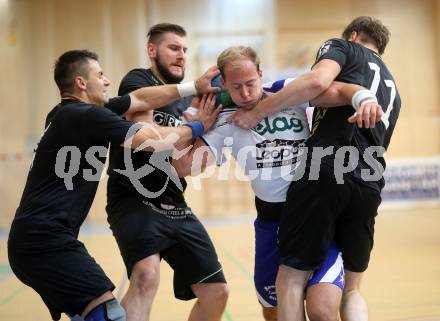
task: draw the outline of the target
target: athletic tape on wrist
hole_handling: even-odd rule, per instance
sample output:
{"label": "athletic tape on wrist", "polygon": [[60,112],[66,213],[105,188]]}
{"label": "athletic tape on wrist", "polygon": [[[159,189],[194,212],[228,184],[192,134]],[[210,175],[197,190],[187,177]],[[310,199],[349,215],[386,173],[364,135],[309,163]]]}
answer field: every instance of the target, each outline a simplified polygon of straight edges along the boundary
{"label": "athletic tape on wrist", "polygon": [[198,109],[195,107],[189,106],[191,107],[189,107],[184,111],[186,112],[193,116],[197,114],[198,113]]}
{"label": "athletic tape on wrist", "polygon": [[367,103],[373,103],[371,102],[377,103],[377,99],[375,98],[367,98],[363,100],[362,100],[360,104],[360,106],[361,106]]}
{"label": "athletic tape on wrist", "polygon": [[183,125],[183,126],[187,126],[191,128],[192,132],[192,138],[195,139],[203,135],[204,131],[204,126],[201,121],[197,120],[193,120],[195,121],[192,121]]}
{"label": "athletic tape on wrist", "polygon": [[352,98],[352,104],[353,108],[357,111],[363,103],[368,102],[376,102],[377,104],[377,99],[375,95],[369,90],[363,89],[365,90],[360,90],[355,93]]}
{"label": "athletic tape on wrist", "polygon": [[177,84],[177,89],[181,98],[189,96],[196,95],[197,93],[197,92],[194,81],[190,81],[192,82],[189,82],[181,84]]}
{"label": "athletic tape on wrist", "polygon": [[[184,111],[190,114],[192,116],[196,115],[198,113],[198,109],[195,107],[189,106],[191,107],[189,107]],[[185,118],[182,119],[182,124],[186,124],[190,121],[185,120],[187,119]]]}

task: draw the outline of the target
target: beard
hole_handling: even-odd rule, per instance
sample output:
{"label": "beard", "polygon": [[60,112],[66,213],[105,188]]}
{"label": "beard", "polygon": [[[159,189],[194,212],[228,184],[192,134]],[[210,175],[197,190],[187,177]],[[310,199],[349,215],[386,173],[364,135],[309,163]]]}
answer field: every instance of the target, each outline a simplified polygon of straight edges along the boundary
{"label": "beard", "polygon": [[184,68],[183,67],[182,75],[178,76],[170,72],[164,65],[160,59],[160,58],[159,54],[155,59],[155,63],[157,68],[159,72],[162,76],[165,81],[166,84],[177,84],[181,82],[183,80],[185,72]]}

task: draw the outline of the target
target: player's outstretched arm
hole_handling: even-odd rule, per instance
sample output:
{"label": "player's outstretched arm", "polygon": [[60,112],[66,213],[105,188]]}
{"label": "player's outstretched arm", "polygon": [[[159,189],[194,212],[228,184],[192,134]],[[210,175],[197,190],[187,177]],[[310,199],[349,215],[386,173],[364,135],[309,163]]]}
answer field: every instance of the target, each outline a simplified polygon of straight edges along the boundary
{"label": "player's outstretched arm", "polygon": [[189,150],[184,152],[183,155],[179,155],[179,152],[174,153],[173,157],[172,164],[176,171],[179,177],[191,176],[195,176],[201,173],[209,166],[215,163],[215,157],[212,151],[205,143],[202,139],[198,138],[190,148]]}
{"label": "player's outstretched arm", "polygon": [[208,69],[201,77],[194,81],[181,84],[146,87],[138,89],[130,93],[131,103],[130,107],[125,115],[143,111],[149,111],[166,105],[181,98],[198,94],[216,93],[222,90],[218,87],[212,87],[211,83],[212,79],[218,75],[219,71],[217,67],[213,66]]}
{"label": "player's outstretched arm", "polygon": [[[208,147],[203,139],[197,138],[192,146],[180,146],[173,154],[173,158],[172,163],[179,177],[184,177],[190,175],[195,176],[203,172],[207,167],[215,162],[215,156],[210,148]],[[204,95],[199,99],[193,99],[194,106],[197,105],[197,114],[193,114],[196,110],[192,110],[193,113],[185,112],[184,114],[187,121],[193,121],[195,116],[196,118],[199,113],[206,113],[209,111],[214,109],[216,99],[215,95]],[[221,109],[221,105],[217,107],[217,116]]]}
{"label": "player's outstretched arm", "polygon": [[312,101],[311,104],[316,107],[333,107],[351,105],[353,106],[355,113],[347,120],[351,123],[356,123],[361,128],[374,128],[376,123],[380,121],[383,113],[382,107],[379,105],[375,96],[372,92],[362,86],[335,81],[328,89]]}
{"label": "player's outstretched arm", "polygon": [[153,123],[146,123],[134,133],[124,142],[123,146],[135,149],[140,149],[148,151],[177,150],[176,146],[181,146],[186,144],[190,141],[194,140],[203,135],[214,123],[220,111],[220,108],[210,108],[206,107],[200,108],[198,113],[191,118],[191,121],[179,127],[158,126]]}
{"label": "player's outstretched arm", "polygon": [[264,118],[280,111],[288,106],[294,106],[312,100],[328,88],[333,80],[336,78],[341,69],[339,64],[332,60],[327,59],[323,59],[315,65],[311,71],[298,77],[276,93],[263,100],[254,108],[248,111],[243,110],[239,110],[229,118],[233,122],[238,126],[246,129],[253,128]]}
{"label": "player's outstretched arm", "polygon": [[335,81],[331,83],[330,87],[318,96],[310,101],[310,104],[315,107],[335,107],[342,106],[351,105],[351,100],[353,96],[357,91],[362,90],[368,90],[361,86],[355,84],[351,84]]}

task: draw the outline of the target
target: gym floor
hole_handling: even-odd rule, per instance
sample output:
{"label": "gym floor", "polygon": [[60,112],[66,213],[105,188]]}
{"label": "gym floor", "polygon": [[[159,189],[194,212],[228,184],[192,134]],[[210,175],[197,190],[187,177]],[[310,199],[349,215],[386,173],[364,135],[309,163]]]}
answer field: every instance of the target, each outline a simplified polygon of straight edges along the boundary
{"label": "gym floor", "polygon": [[[421,207],[409,209],[382,209],[377,219],[375,244],[369,268],[365,276],[362,289],[369,305],[371,321],[440,321],[440,207]],[[263,320],[253,287],[253,261],[254,245],[252,217],[244,216],[232,220],[214,221],[205,220],[205,224],[217,248],[230,288],[230,297],[223,319],[225,321],[240,321]],[[38,295],[31,289],[19,282],[12,273],[7,262],[6,242],[7,234],[2,233],[0,240],[0,320],[29,321],[51,320],[49,314]],[[123,264],[115,242],[107,227],[88,227],[83,230],[80,238],[117,286],[114,294],[120,299],[128,286]],[[172,288],[172,272],[166,263],[162,263],[160,288],[153,306],[151,320],[163,321],[186,320],[193,301],[184,302],[174,299]],[[69,320],[65,315],[61,320]]]}

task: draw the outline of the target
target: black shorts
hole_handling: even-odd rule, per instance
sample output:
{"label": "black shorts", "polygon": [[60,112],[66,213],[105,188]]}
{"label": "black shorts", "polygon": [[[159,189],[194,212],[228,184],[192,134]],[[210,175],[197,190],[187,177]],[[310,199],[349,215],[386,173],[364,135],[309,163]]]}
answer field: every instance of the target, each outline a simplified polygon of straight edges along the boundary
{"label": "black shorts", "polygon": [[337,184],[333,173],[333,169],[323,164],[320,171],[319,180],[309,180],[309,176],[305,175],[298,181],[292,182],[287,194],[287,198],[280,222],[279,235],[279,247],[282,264],[301,270],[315,270],[324,262],[329,245],[333,239],[341,251],[345,268],[354,272],[362,272],[367,269],[373,244],[374,225],[378,207],[381,201],[380,192],[360,183],[349,175],[345,175],[343,184]]}
{"label": "black shorts", "polygon": [[189,300],[195,297],[190,285],[200,283],[226,283],[224,275],[213,244],[207,232],[201,223],[188,207],[176,208],[166,210],[135,197],[126,197],[118,201],[113,201],[111,206],[107,206],[108,219],[112,230],[117,242],[129,276],[131,275],[134,265],[139,261],[151,255],[158,253],[171,267],[174,271],[174,293],[176,298],[183,300]]}
{"label": "black shorts", "polygon": [[[59,320],[62,312],[72,317],[82,313],[88,304],[93,300],[104,294],[105,292],[114,290],[115,286],[105,274],[101,268],[89,254],[82,243],[72,236],[67,245],[56,249],[38,250],[32,251],[18,248],[11,241],[8,245],[8,255],[11,268],[19,280],[31,287],[40,295],[50,312],[53,320]],[[15,240],[19,238],[19,235],[14,235]]]}

